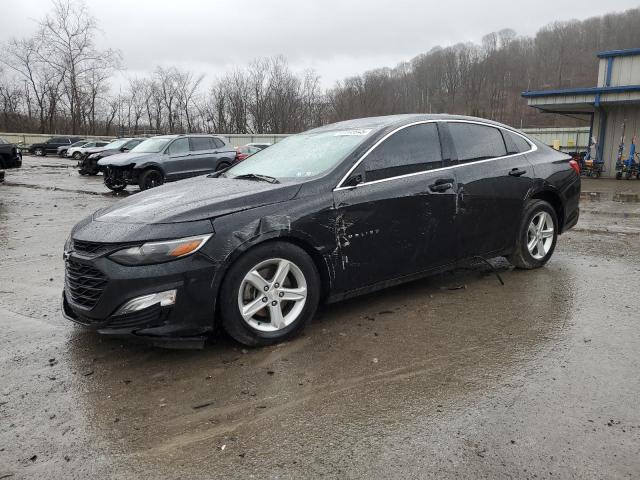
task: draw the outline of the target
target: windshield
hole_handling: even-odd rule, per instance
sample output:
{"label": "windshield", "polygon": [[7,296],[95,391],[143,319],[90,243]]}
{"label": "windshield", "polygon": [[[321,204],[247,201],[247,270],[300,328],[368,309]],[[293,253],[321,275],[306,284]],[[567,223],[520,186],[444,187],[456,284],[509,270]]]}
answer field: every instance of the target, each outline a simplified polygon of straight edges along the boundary
{"label": "windshield", "polygon": [[157,153],[162,151],[165,147],[172,139],[170,138],[152,138],[145,140],[139,144],[130,151],[133,153]]}
{"label": "windshield", "polygon": [[109,150],[110,149],[118,149],[128,142],[128,139],[118,139],[120,140],[115,140],[105,146],[105,149]]}
{"label": "windshield", "polygon": [[85,145],[87,145],[92,142],[88,142],[83,140],[83,141],[76,142],[71,145],[71,147],[81,147]]}
{"label": "windshield", "polygon": [[224,175],[230,177],[235,177],[248,174],[255,174],[268,176],[276,178],[294,178],[311,177],[319,175],[334,167],[341,161],[358,145],[362,142],[371,131],[370,129],[359,129],[355,130],[331,131],[316,133],[304,133],[288,137],[268,148],[260,151],[228,170]]}

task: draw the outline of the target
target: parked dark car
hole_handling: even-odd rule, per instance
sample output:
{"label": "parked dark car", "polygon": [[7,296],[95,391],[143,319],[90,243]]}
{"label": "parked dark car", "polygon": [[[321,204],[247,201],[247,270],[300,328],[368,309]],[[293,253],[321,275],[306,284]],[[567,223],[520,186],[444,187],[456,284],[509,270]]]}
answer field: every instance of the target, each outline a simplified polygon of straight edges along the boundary
{"label": "parked dark car", "polygon": [[57,153],[59,147],[64,146],[68,147],[83,139],[78,137],[73,137],[64,136],[60,137],[53,137],[43,143],[34,143],[28,147],[28,153],[38,156],[44,156],[50,153],[53,154]]}
{"label": "parked dark car", "polygon": [[119,138],[103,146],[96,147],[87,149],[84,153],[84,155],[78,162],[79,173],[82,175],[97,175],[101,170],[98,164],[100,159],[114,155],[129,152],[145,140],[145,138]]}
{"label": "parked dark car", "polygon": [[57,155],[60,157],[65,157],[67,152],[69,148],[78,147],[80,147],[86,143],[88,141],[83,139],[76,142],[70,145],[64,144],[66,145],[62,145],[57,148]]}
{"label": "parked dark car", "polygon": [[0,137],[0,169],[18,168],[22,166],[22,155],[20,149],[14,144],[8,142]]}
{"label": "parked dark car", "polygon": [[209,135],[169,135],[153,137],[142,143],[128,153],[104,159],[99,161],[99,168],[104,169],[104,184],[113,191],[123,190],[128,185],[138,185],[142,191],[169,182],[225,169],[234,164],[236,152],[233,147],[217,136]]}
{"label": "parked dark car", "polygon": [[132,196],[87,217],[75,226],[65,246],[66,279],[62,302],[65,317],[109,335],[132,335],[140,338],[202,341],[218,324],[243,345],[263,345],[278,342],[299,332],[314,314],[320,301],[332,302],[387,287],[460,265],[476,257],[506,256],[518,268],[531,269],[543,266],[552,257],[558,236],[577,223],[580,180],[575,160],[505,125],[477,118],[440,115],[400,115],[342,122],[291,136],[225,171],[178,182]]}

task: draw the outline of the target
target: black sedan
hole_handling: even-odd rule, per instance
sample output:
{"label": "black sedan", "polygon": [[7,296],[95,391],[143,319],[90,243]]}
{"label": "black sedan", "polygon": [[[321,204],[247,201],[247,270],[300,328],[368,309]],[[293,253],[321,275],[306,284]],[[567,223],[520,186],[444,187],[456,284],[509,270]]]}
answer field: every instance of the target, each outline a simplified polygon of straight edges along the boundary
{"label": "black sedan", "polygon": [[570,158],[507,126],[478,118],[438,115],[400,115],[342,122],[291,136],[227,170],[167,185],[130,197],[81,221],[74,227],[65,247],[66,278],[62,305],[66,317],[105,334],[200,343],[218,324],[243,345],[264,345],[280,341],[299,332],[312,317],[321,301],[332,302],[411,280],[456,266],[475,257],[507,256],[517,268],[530,269],[543,266],[552,256],[558,235],[577,223],[580,187],[579,166]]}
{"label": "black sedan", "polygon": [[19,148],[14,144],[8,142],[0,137],[0,169],[18,168],[22,166],[22,154]]}

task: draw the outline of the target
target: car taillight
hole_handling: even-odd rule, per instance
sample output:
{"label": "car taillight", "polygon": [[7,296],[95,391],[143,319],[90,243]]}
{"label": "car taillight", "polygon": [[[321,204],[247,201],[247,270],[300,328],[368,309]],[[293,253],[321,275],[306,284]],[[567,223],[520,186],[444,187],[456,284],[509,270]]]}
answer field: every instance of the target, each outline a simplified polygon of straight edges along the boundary
{"label": "car taillight", "polygon": [[580,166],[576,160],[570,160],[569,162],[569,166],[575,171],[577,175],[580,175]]}
{"label": "car taillight", "polygon": [[236,155],[236,161],[242,161],[248,157],[248,155],[243,153],[237,152]]}

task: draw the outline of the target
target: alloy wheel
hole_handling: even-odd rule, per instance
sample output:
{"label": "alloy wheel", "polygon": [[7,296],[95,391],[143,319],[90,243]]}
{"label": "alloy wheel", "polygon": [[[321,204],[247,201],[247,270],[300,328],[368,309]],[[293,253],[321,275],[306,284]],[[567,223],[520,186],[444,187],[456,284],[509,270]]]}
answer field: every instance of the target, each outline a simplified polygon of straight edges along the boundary
{"label": "alloy wheel", "polygon": [[265,332],[273,332],[281,330],[289,326],[299,317],[303,310],[307,299],[307,282],[300,268],[294,263],[281,257],[263,261],[256,265],[246,274],[241,283],[238,294],[238,306],[242,317],[247,324],[257,330]]}
{"label": "alloy wheel", "polygon": [[554,239],[554,224],[551,215],[545,211],[541,211],[533,216],[527,231],[527,247],[529,252],[534,259],[539,260],[543,259],[548,253],[552,247]]}

